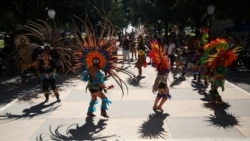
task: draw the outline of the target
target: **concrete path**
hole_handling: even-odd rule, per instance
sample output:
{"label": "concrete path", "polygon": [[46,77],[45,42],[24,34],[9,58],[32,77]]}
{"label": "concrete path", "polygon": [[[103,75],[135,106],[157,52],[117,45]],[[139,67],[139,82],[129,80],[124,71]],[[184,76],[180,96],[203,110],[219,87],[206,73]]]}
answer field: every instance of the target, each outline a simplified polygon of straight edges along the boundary
{"label": "concrete path", "polygon": [[[101,103],[100,98],[98,104],[95,118],[87,118],[86,116],[90,95],[85,89],[86,84],[77,77],[68,79],[59,85],[59,89],[62,101],[58,104],[55,97],[51,94],[49,102],[43,103],[44,99],[42,91],[34,90],[37,94],[29,96],[29,100],[23,100],[24,97],[16,99],[0,109],[0,141],[23,141],[76,140],[159,140],[182,141],[250,141],[250,94],[228,82],[225,83],[225,92],[220,92],[225,103],[221,106],[208,104],[208,89],[203,84],[195,81],[187,74],[186,78],[179,77],[179,74],[174,78],[171,73],[169,78],[170,92],[173,97],[164,104],[164,113],[155,113],[152,109],[155,96],[151,91],[152,86],[156,73],[152,66],[148,65],[146,69],[143,69],[143,78],[131,78],[119,72],[120,76],[128,86],[128,94],[126,90],[123,98],[121,91],[112,78],[108,79],[107,84],[115,84],[114,88],[108,91],[107,95],[112,102],[108,111],[111,118],[107,119],[101,116],[99,109]],[[137,70],[131,62],[130,67],[126,62],[123,66],[137,75]]]}

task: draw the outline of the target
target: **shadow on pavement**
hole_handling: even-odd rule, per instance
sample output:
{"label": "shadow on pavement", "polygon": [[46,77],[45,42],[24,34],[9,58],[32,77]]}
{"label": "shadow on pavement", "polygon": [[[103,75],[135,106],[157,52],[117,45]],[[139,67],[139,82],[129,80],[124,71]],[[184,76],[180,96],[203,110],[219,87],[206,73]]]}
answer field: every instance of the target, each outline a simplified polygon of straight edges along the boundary
{"label": "shadow on pavement", "polygon": [[166,113],[154,112],[156,113],[152,114],[149,115],[147,120],[141,125],[139,129],[140,137],[144,139],[165,139],[164,136],[166,136],[167,132],[165,131],[163,127],[164,127],[164,120],[170,115]]}
{"label": "shadow on pavement", "polygon": [[45,102],[41,102],[43,103],[40,103],[36,105],[32,106],[29,108],[24,109],[22,112],[24,114],[17,114],[7,113],[4,115],[0,115],[0,120],[5,120],[7,119],[12,120],[16,120],[24,118],[33,118],[33,117],[41,115],[46,113],[51,112],[57,109],[60,106],[54,106],[56,107],[52,106],[57,102],[48,103],[50,104],[45,104]]}
{"label": "shadow on pavement", "polygon": [[139,75],[135,77],[131,77],[127,79],[127,83],[133,86],[138,87],[143,87],[140,83],[141,80],[145,78],[145,76],[139,76]]}
{"label": "shadow on pavement", "polygon": [[214,126],[220,128],[231,128],[236,125],[238,125],[238,121],[236,117],[232,114],[227,112],[227,110],[230,106],[229,104],[224,102],[223,104],[215,104],[209,103],[210,99],[210,96],[207,92],[206,94],[206,89],[209,87],[200,82],[196,81],[193,80],[191,85],[194,89],[193,90],[198,92],[199,94],[205,96],[200,100],[207,102],[202,105],[206,108],[208,108],[214,111],[214,113],[207,117],[207,121],[211,123]]}
{"label": "shadow on pavement", "polygon": [[[65,134],[61,133],[64,126],[63,125],[59,126],[53,131],[51,127],[50,128],[50,140],[103,140],[112,137],[116,136],[117,135],[102,136],[97,134],[103,130],[104,130],[107,125],[107,119],[99,119],[98,123],[96,125],[94,122],[93,118],[89,117],[87,117],[84,124],[80,126],[79,125],[78,123],[70,125],[71,126],[66,127]],[[43,135],[41,133],[40,136],[37,137],[37,141],[43,141],[44,139]]]}
{"label": "shadow on pavement", "polygon": [[[27,101],[31,101],[29,100],[39,98],[38,95],[39,93],[43,93],[41,88],[42,88],[40,81],[39,81],[32,75],[28,75],[27,79],[25,83],[26,84],[21,85],[21,80],[20,75],[17,75],[13,76],[1,76],[0,79],[0,106],[3,106],[7,104],[17,98],[19,99],[17,100]],[[63,83],[65,86],[69,85],[73,85],[68,81],[71,79],[78,77],[78,74],[73,74],[73,73],[68,75],[60,74],[59,74],[57,79],[56,80],[57,86],[60,91],[60,89]]]}
{"label": "shadow on pavement", "polygon": [[200,99],[203,101],[209,101],[210,98],[208,93],[206,91],[208,87],[208,85],[204,85],[203,83],[198,81],[192,80],[191,85],[193,87],[193,91],[198,91],[196,92],[204,97]]}
{"label": "shadow on pavement", "polygon": [[230,128],[234,127],[234,126],[239,124],[239,122],[237,118],[232,114],[227,112],[227,109],[231,106],[228,103],[218,104],[204,103],[204,107],[212,109],[214,112],[215,113],[207,117],[207,121],[211,123],[214,126],[220,128]]}
{"label": "shadow on pavement", "polygon": [[36,98],[37,97],[32,94],[37,93],[38,93],[40,86],[40,82],[39,82],[35,79],[29,79],[25,85],[21,85],[21,81],[20,76],[15,76],[9,77],[5,76],[1,76],[0,79],[1,79],[0,86],[0,105],[4,105],[12,101],[17,98],[27,95],[33,95],[32,97]]}

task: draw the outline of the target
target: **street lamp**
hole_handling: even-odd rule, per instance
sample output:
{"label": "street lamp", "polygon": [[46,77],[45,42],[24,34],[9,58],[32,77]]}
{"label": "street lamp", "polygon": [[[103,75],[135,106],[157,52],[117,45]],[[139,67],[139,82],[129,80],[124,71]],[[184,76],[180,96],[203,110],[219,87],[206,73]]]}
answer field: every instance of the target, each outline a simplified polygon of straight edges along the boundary
{"label": "street lamp", "polygon": [[161,22],[161,20],[159,18],[158,21],[159,25]]}
{"label": "street lamp", "polygon": [[158,31],[160,37],[161,34],[161,20],[159,18],[157,22],[158,22]]}
{"label": "street lamp", "polygon": [[56,14],[56,11],[53,9],[48,9],[48,11],[47,12],[50,19],[54,19]]}
{"label": "street lamp", "polygon": [[215,9],[215,6],[211,4],[212,5],[208,5],[207,8],[207,13],[209,17],[209,20],[208,23],[209,21],[208,26],[211,27],[211,18],[214,13]]}
{"label": "street lamp", "polygon": [[207,8],[207,12],[209,15],[213,15],[215,10],[215,6],[211,4],[211,6],[210,4]]}

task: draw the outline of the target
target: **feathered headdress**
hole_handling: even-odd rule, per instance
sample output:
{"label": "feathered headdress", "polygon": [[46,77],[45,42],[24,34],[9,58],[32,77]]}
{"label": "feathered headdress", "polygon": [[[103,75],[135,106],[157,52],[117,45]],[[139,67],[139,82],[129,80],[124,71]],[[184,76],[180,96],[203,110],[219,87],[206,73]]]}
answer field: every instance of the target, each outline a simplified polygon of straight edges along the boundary
{"label": "feathered headdress", "polygon": [[51,46],[56,52],[58,56],[58,60],[60,64],[62,67],[63,72],[68,72],[69,70],[72,66],[72,59],[71,61],[72,55],[73,55],[72,50],[69,46],[65,46],[65,45],[60,43],[61,41],[62,43],[65,38],[62,35],[62,33],[60,27],[55,26],[57,25],[52,26],[46,21],[40,20],[39,19],[35,21],[29,21],[27,25],[24,26],[24,27],[28,32],[28,33],[24,35],[29,36],[37,40],[37,44],[42,44],[39,46],[42,46],[44,42],[51,42],[52,46]]}
{"label": "feathered headdress", "polygon": [[140,36],[144,37],[146,31],[144,27],[145,26],[140,23],[138,27],[136,29],[136,33],[135,37],[138,38]]}
{"label": "feathered headdress", "polygon": [[116,60],[113,56],[113,52],[118,50],[117,49],[117,48],[113,41],[113,37],[114,31],[112,25],[108,20],[104,18],[104,22],[99,25],[101,29],[100,32],[99,37],[96,37],[96,35],[92,26],[88,20],[83,21],[83,20],[78,17],[76,18],[79,20],[84,24],[86,32],[86,37],[78,38],[77,43],[78,41],[78,50],[74,51],[77,56],[75,59],[75,64],[73,68],[73,71],[80,71],[83,73],[82,74],[86,75],[86,71],[90,68],[95,65],[99,66],[99,70],[101,70],[110,75],[117,83],[122,90],[122,94],[124,94],[124,86],[128,89],[127,85],[126,84],[119,76],[116,71],[118,71],[134,77],[135,76],[133,73],[119,67],[115,65],[116,61]]}
{"label": "feathered headdress", "polygon": [[236,46],[236,47],[229,48],[228,42],[224,39],[220,38],[216,38],[218,39],[214,40],[207,44],[203,47],[205,51],[208,55],[209,54],[207,59],[206,62],[207,62],[209,67],[214,68],[221,66],[226,67],[230,66],[233,62],[237,60],[238,56],[238,54],[237,54],[240,49],[240,46]]}
{"label": "feathered headdress", "polygon": [[[15,60],[17,67],[21,69],[21,70],[25,70],[29,68],[32,63],[32,55],[34,50],[39,47],[39,45],[31,43],[31,41],[29,37],[23,34],[26,34],[24,33],[21,33],[14,35],[14,42],[15,50],[13,50],[14,54],[13,59]],[[16,29],[17,31],[23,29]]]}
{"label": "feathered headdress", "polygon": [[228,47],[228,43],[225,39],[221,38],[216,38],[216,39],[209,42],[202,46],[203,52],[203,53],[200,59],[202,64],[208,63],[207,62],[209,55],[216,53],[219,48],[228,48],[229,46]]}
{"label": "feathered headdress", "polygon": [[166,70],[170,70],[171,67],[169,58],[168,57],[167,55],[166,57],[164,50],[163,52],[163,48],[161,44],[159,44],[157,40],[154,40],[150,42],[151,49],[149,53],[149,57],[153,60],[152,61],[158,72],[165,72]]}
{"label": "feathered headdress", "polygon": [[208,52],[208,53],[212,51],[213,49],[224,48],[226,49],[230,47],[229,46],[227,40],[226,40],[222,38],[216,38],[216,39],[211,41],[203,46],[204,52]]}
{"label": "feathered headdress", "polygon": [[26,46],[24,45],[30,44],[30,39],[26,36],[22,34],[15,36],[14,41],[14,42],[15,47]]}

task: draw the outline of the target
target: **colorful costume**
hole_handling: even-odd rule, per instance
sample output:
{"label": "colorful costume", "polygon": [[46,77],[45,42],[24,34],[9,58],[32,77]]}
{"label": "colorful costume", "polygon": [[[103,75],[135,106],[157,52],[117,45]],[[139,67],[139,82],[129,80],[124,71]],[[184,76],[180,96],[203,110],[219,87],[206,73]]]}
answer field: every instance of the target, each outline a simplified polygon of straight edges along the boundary
{"label": "colorful costume", "polygon": [[72,70],[75,72],[80,71],[82,74],[82,80],[88,82],[87,87],[91,94],[91,101],[90,101],[87,115],[91,117],[96,116],[92,113],[96,110],[95,106],[97,103],[97,96],[102,99],[101,110],[101,115],[108,118],[109,117],[106,112],[111,101],[104,95],[103,91],[106,92],[106,90],[111,88],[114,86],[105,86],[105,80],[104,73],[112,77],[117,83],[121,89],[124,95],[124,85],[128,89],[125,82],[118,76],[117,71],[123,72],[123,73],[127,74],[132,77],[134,74],[130,72],[115,65],[117,59],[113,58],[113,52],[117,51],[117,47],[113,42],[113,29],[112,25],[108,20],[104,19],[106,21],[100,25],[102,29],[98,38],[96,37],[91,25],[88,20],[84,21],[78,18],[85,26],[86,32],[86,37],[78,38],[77,44],[78,50],[74,51],[77,56],[75,59],[75,65]]}
{"label": "colorful costume", "polygon": [[39,70],[38,72],[39,66],[39,61],[35,60],[32,58],[33,54],[33,51],[37,48],[39,48],[39,45],[35,44],[32,44],[29,37],[25,35],[21,34],[20,35],[16,35],[14,39],[15,51],[14,50],[15,54],[14,59],[18,68],[21,70],[21,84],[24,84],[28,73],[30,70],[39,81]]}
{"label": "colorful costume", "polygon": [[[39,74],[43,84],[43,89],[45,96],[45,102],[48,101],[48,86],[50,85],[57,98],[58,101],[60,101],[58,91],[55,86],[55,74],[57,69],[67,74],[71,70],[73,60],[70,59],[74,56],[71,48],[64,43],[65,39],[62,35],[60,28],[55,25],[51,26],[47,21],[39,20],[34,21],[30,21],[27,25],[24,25],[24,30],[27,32],[19,36],[17,36],[16,43],[23,43],[21,44],[15,44],[19,49],[20,58],[18,62],[22,69],[22,82],[24,82],[27,71],[32,67],[37,74]],[[50,59],[48,64],[44,64],[44,55],[49,55]],[[36,42],[32,42],[26,39],[31,39]]]}
{"label": "colorful costume", "polygon": [[74,50],[73,46],[69,46],[69,45],[65,43],[66,38],[63,36],[62,31],[60,28],[55,25],[51,26],[47,21],[39,20],[38,20],[34,22],[31,21],[26,25],[23,27],[29,32],[26,35],[36,40],[38,42],[34,43],[31,43],[28,45],[33,44],[37,44],[40,46],[34,50],[32,54],[32,58],[35,60],[36,59],[41,59],[41,56],[45,47],[48,46],[50,49],[50,54],[52,58],[56,63],[57,64],[57,68],[62,72],[66,74],[70,71],[71,71],[73,60],[74,55],[72,50]]}
{"label": "colorful costume", "polygon": [[[157,96],[154,103],[153,109],[156,110],[163,112],[162,107],[162,105],[166,102],[168,98],[171,98],[171,96],[169,93],[169,89],[167,84],[168,74],[171,68],[170,60],[166,54],[164,53],[162,45],[161,45],[156,41],[154,40],[150,42],[151,50],[149,53],[149,56],[152,60],[152,62],[155,67],[157,72],[157,76],[154,83],[152,90],[154,92],[158,91],[157,92]],[[160,104],[158,106],[158,104],[160,100]]]}
{"label": "colorful costume", "polygon": [[137,46],[138,54],[138,58],[136,64],[135,62],[135,67],[137,67],[139,75],[140,77],[142,74],[142,67],[146,67],[147,66],[146,57],[146,50],[144,42],[144,37],[143,37],[145,33],[144,28],[142,25],[140,25],[137,30],[138,38],[137,36],[138,44],[138,48]]}
{"label": "colorful costume", "polygon": [[56,87],[56,73],[57,67],[56,69],[56,64],[52,58],[50,56],[50,51],[45,49],[45,51],[43,53],[43,58],[40,62],[39,69],[40,76],[42,81],[42,88],[44,92],[45,98],[46,98],[45,101],[46,103],[49,99],[49,86],[52,89],[56,97],[58,102],[60,102],[61,101],[59,97],[59,93]]}
{"label": "colorful costume", "polygon": [[201,57],[201,61],[208,64],[206,65],[214,71],[214,75],[212,76],[210,80],[211,82],[211,88],[210,92],[211,96],[211,102],[220,104],[223,103],[221,96],[219,95],[218,88],[221,87],[223,92],[224,90],[224,85],[225,79],[224,75],[226,68],[226,67],[230,66],[233,62],[237,60],[238,55],[237,52],[238,52],[240,47],[239,46],[231,48],[230,49],[228,43],[225,39],[219,38],[215,39],[217,40],[213,40],[207,44],[203,46],[204,51],[204,55]]}

